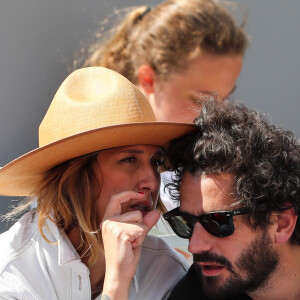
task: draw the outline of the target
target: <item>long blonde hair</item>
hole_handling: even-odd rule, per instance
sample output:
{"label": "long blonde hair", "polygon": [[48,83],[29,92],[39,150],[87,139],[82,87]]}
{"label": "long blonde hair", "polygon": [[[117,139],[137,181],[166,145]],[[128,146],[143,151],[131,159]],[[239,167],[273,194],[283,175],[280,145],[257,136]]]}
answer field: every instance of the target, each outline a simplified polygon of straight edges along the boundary
{"label": "long blonde hair", "polygon": [[76,226],[79,228],[81,236],[81,245],[76,250],[82,255],[88,252],[88,264],[95,262],[102,250],[101,235],[99,231],[99,227],[93,195],[94,174],[93,165],[97,154],[93,153],[66,162],[53,168],[46,173],[35,193],[37,200],[37,209],[39,217],[38,222],[39,229],[43,237],[46,238],[43,232],[43,227],[47,218],[54,222],[59,228],[67,232]]}
{"label": "long blonde hair", "polygon": [[44,232],[46,225],[46,220],[49,219],[61,230],[68,232],[77,226],[80,232],[81,244],[76,249],[81,256],[88,257],[87,264],[92,265],[103,251],[102,237],[99,231],[99,221],[97,216],[93,192],[96,183],[94,179],[95,178],[93,166],[97,153],[92,153],[76,158],[61,164],[51,169],[45,173],[31,197],[29,197],[20,202],[13,210],[5,215],[4,219],[8,221],[14,219],[28,209],[32,202],[36,200],[38,216],[38,226],[40,233],[44,239],[50,243],[56,243],[48,240]]}
{"label": "long blonde hair", "polygon": [[114,70],[120,73],[137,85],[137,74],[139,66],[143,64],[150,64],[154,71],[161,79],[166,80],[170,72],[181,70],[185,68],[190,57],[196,50],[217,55],[243,54],[248,44],[248,37],[241,26],[237,24],[233,17],[224,6],[221,1],[207,0],[169,0],[150,10],[145,6],[136,8],[125,16],[120,24],[110,31],[110,37],[105,39],[102,35],[85,50],[83,66],[103,66]]}

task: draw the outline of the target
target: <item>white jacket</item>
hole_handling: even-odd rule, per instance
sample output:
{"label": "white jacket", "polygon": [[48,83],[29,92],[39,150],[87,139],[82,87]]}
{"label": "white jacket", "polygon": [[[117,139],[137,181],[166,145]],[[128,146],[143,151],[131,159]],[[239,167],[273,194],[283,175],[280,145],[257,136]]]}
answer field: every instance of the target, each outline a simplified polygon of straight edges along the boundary
{"label": "white jacket", "polygon": [[[24,216],[6,232],[0,235],[0,299],[61,300],[91,300],[91,291],[88,268],[82,263],[78,254],[65,233],[61,231],[48,219],[44,231],[47,238],[56,244],[49,243],[40,235],[37,225],[37,216],[33,210]],[[188,266],[184,258],[168,246],[164,241],[157,237],[148,235],[143,245],[141,259],[131,285],[129,300],[153,300],[166,299],[171,289],[184,274],[187,270]]]}

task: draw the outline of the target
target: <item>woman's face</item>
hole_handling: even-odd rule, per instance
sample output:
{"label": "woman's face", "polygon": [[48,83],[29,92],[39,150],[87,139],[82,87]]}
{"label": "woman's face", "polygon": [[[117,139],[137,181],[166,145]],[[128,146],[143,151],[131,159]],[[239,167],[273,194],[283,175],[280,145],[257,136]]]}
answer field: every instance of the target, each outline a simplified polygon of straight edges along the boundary
{"label": "woman's face", "polygon": [[146,145],[136,145],[116,148],[100,151],[95,161],[94,168],[97,182],[94,195],[96,199],[96,206],[99,223],[102,219],[107,206],[112,196],[127,191],[134,191],[138,193],[143,194],[142,199],[131,199],[121,204],[121,213],[136,210],[140,210],[144,214],[148,211],[154,209],[157,203],[160,183],[160,175],[159,171],[164,159],[164,152],[161,147]]}
{"label": "woman's face", "polygon": [[241,71],[243,59],[243,55],[228,55],[222,56],[206,54],[201,54],[189,62],[189,64],[186,70],[173,74],[164,82],[160,81],[157,76],[153,79],[153,93],[147,95],[156,117],[158,121],[192,122],[198,115],[204,100],[209,96],[216,96],[221,102],[225,97],[229,97],[234,90],[236,85],[236,81]]}

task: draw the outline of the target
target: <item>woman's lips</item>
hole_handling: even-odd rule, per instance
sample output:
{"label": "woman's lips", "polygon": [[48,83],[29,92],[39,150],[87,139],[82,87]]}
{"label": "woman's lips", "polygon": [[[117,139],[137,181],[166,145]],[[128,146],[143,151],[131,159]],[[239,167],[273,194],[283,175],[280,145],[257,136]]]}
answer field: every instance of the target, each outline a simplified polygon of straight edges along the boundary
{"label": "woman's lips", "polygon": [[198,262],[198,265],[201,267],[203,275],[206,276],[216,276],[220,274],[224,269],[225,267],[222,265],[212,262]]}
{"label": "woman's lips", "polygon": [[140,201],[138,202],[137,202],[133,205],[132,205],[129,207],[133,210],[137,210],[141,211],[142,215],[145,216],[148,212],[152,210],[152,207],[150,202],[148,201]]}

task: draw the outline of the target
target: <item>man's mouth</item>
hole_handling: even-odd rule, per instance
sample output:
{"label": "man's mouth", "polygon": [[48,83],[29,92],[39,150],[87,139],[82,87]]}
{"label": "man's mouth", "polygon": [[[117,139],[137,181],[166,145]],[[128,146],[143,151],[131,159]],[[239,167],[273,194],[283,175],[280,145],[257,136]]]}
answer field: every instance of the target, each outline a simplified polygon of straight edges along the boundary
{"label": "man's mouth", "polygon": [[201,267],[203,275],[206,276],[216,276],[220,274],[225,268],[225,266],[217,263],[211,262],[198,262],[197,264]]}

